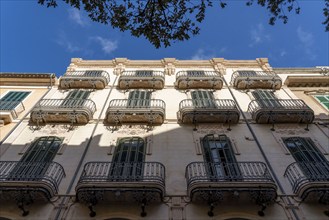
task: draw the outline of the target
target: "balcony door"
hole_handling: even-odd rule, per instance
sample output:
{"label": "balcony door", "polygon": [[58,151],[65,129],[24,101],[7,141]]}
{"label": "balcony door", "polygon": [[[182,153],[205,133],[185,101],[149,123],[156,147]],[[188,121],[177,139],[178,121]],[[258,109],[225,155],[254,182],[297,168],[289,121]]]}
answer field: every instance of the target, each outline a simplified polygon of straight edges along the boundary
{"label": "balcony door", "polygon": [[252,92],[252,94],[257,101],[257,102],[261,108],[274,108],[274,109],[282,106],[272,91],[262,90],[256,90]]}
{"label": "balcony door", "polygon": [[197,91],[192,91],[191,94],[193,106],[196,108],[213,108],[217,105],[215,105],[214,96],[212,92],[211,91],[201,90],[195,90]]}
{"label": "balcony door", "polygon": [[62,106],[73,108],[75,107],[79,107],[83,106],[83,105],[85,101],[89,96],[91,92],[92,91],[82,90],[72,90],[74,91],[70,91],[68,95],[67,95],[65,99],[62,103]]}
{"label": "balcony door", "polygon": [[140,77],[152,77],[153,75],[153,70],[136,70],[135,72],[135,76]]}
{"label": "balcony door", "polygon": [[128,137],[120,139],[116,148],[113,158],[110,170],[110,174],[109,179],[116,181],[137,181],[142,179],[143,169],[143,163],[145,159],[145,144],[143,139],[139,137]]}
{"label": "balcony door", "polygon": [[190,70],[185,72],[187,72],[187,77],[201,77],[205,76],[205,71],[201,70]]}
{"label": "balcony door", "polygon": [[288,138],[282,138],[285,144],[303,172],[307,177],[312,178],[312,177],[329,179],[329,163],[320,151],[319,151],[310,138],[294,137],[290,137]]}
{"label": "balcony door", "polygon": [[231,180],[240,179],[241,177],[240,173],[234,154],[231,143],[229,139],[226,135],[215,135],[211,134],[206,136],[202,139],[203,150],[204,154],[204,159],[206,163],[206,168],[210,176],[216,180],[226,180],[230,179]]}
{"label": "balcony door", "polygon": [[10,175],[11,178],[15,178],[23,176],[30,178],[42,176],[47,169],[49,165],[53,160],[56,154],[59,149],[63,139],[53,136],[44,136],[46,137],[41,137],[34,141],[31,145],[28,150],[23,156],[19,162],[16,166],[12,171]]}
{"label": "balcony door", "polygon": [[134,90],[129,93],[128,102],[127,107],[130,108],[146,108],[150,106],[151,92],[151,91]]}

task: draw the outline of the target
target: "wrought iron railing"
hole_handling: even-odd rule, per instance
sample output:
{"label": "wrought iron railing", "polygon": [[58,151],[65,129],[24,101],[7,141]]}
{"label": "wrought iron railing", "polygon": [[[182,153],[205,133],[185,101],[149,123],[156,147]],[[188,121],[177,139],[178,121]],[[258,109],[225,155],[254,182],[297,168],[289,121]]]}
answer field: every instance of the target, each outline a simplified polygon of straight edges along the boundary
{"label": "wrought iron railing", "polygon": [[50,110],[59,111],[64,109],[71,110],[78,110],[83,109],[87,110],[90,116],[91,116],[95,113],[96,109],[96,105],[92,100],[88,99],[41,99],[36,105],[33,110],[34,111],[45,110],[49,111]]}
{"label": "wrought iron railing", "polygon": [[132,78],[146,78],[150,77],[155,78],[160,78],[164,80],[165,76],[164,72],[162,71],[126,71],[122,72],[121,78],[127,78],[125,77]]}
{"label": "wrought iron railing", "polygon": [[184,99],[186,100],[182,100],[179,104],[179,110],[192,109],[211,109],[230,110],[237,110],[237,108],[236,104],[233,100],[225,99]]}
{"label": "wrought iron railing", "polygon": [[206,78],[217,77],[221,78],[221,74],[215,71],[178,71],[176,75],[176,80],[178,80],[180,78],[193,78],[204,77]]}
{"label": "wrought iron railing", "polygon": [[165,169],[164,165],[158,162],[140,162],[124,163],[102,162],[89,162],[85,164],[85,165],[81,176],[79,180],[79,184],[82,183],[110,182],[116,181],[117,182],[140,182],[144,184],[147,183],[155,183],[161,185],[163,188],[165,184]]}
{"label": "wrought iron railing", "polygon": [[231,85],[233,85],[236,79],[240,77],[246,78],[257,79],[270,79],[281,80],[281,79],[276,73],[268,71],[253,71],[251,70],[249,71],[245,70],[247,71],[236,71],[232,74],[231,79]]}
{"label": "wrought iron railing", "polygon": [[66,72],[63,76],[63,78],[67,77],[86,78],[95,78],[102,77],[106,79],[106,83],[107,85],[110,81],[110,76],[108,72],[101,70],[90,70],[86,71],[70,71]]}
{"label": "wrought iron railing", "polygon": [[58,187],[65,174],[63,167],[59,164],[55,162],[51,162],[47,163],[43,162],[30,162],[8,161],[0,161],[0,182],[11,181],[18,182],[23,181],[27,181],[31,182],[31,187],[35,181],[37,183],[41,182],[51,186],[52,189],[56,192],[58,192]]}
{"label": "wrought iron railing", "polygon": [[116,110],[122,110],[127,108],[132,109],[151,109],[149,110],[156,109],[160,109],[158,108],[165,110],[165,103],[163,100],[159,99],[115,99],[110,101],[108,111],[112,109]]}
{"label": "wrought iron railing", "polygon": [[274,110],[272,111],[281,110],[299,110],[312,111],[311,109],[303,100],[299,99],[257,99],[259,100],[254,100],[249,103],[248,110],[249,113],[254,114],[260,109],[265,110]]}
{"label": "wrought iron railing", "polygon": [[187,165],[185,174],[187,182],[188,187],[192,184],[196,183],[205,182],[230,182],[234,181],[239,182],[274,182],[267,167],[265,163],[261,162],[247,162],[225,163],[219,163],[197,162],[193,162]]}
{"label": "wrought iron railing", "polygon": [[17,118],[19,113],[25,110],[25,108],[22,102],[20,101],[0,101],[0,111],[9,111],[13,118]]}
{"label": "wrought iron railing", "polygon": [[288,180],[292,186],[294,194],[295,193],[301,188],[299,187],[303,186],[305,184],[315,182],[325,182],[329,183],[329,162],[294,162],[288,166],[284,174],[284,175]]}

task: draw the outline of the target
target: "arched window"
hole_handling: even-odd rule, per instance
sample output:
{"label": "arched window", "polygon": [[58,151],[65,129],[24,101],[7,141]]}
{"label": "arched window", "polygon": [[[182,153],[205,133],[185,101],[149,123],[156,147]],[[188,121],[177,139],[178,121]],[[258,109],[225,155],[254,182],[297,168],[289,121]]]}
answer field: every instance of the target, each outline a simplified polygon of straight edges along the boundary
{"label": "arched window", "polygon": [[56,154],[59,149],[63,139],[53,136],[44,136],[46,137],[41,137],[34,141],[31,145],[28,150],[23,156],[20,161],[12,171],[10,175],[17,176],[39,176],[43,174],[49,165],[52,161]]}
{"label": "arched window", "polygon": [[210,134],[205,136],[202,140],[202,144],[204,153],[204,159],[207,164],[208,171],[211,176],[215,176],[219,178],[227,178],[232,179],[239,178],[240,174],[239,170],[234,154],[231,143],[229,139],[226,135],[218,135]]}
{"label": "arched window", "polygon": [[143,164],[145,157],[145,144],[143,139],[139,137],[130,137],[128,138],[123,138],[119,140],[114,154],[111,167],[110,178],[114,180],[117,179],[121,180],[123,179],[136,180],[142,177]]}

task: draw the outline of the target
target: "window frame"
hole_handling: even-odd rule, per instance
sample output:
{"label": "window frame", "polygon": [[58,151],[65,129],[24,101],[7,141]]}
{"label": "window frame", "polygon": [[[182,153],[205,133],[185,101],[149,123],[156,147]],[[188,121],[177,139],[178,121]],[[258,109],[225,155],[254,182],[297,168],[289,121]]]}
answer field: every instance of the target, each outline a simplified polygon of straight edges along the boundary
{"label": "window frame", "polygon": [[[329,98],[329,94],[316,94],[312,95],[315,100],[325,109],[328,111],[329,111]],[[326,101],[324,102],[327,103],[328,103],[328,106],[326,106],[322,101],[321,102],[317,96],[320,96],[325,98],[326,99],[328,100]]]}
{"label": "window frame", "polygon": [[[0,98],[0,102],[6,102],[10,103],[9,106],[5,107],[2,104],[1,109],[6,110],[12,110],[16,108],[19,104],[20,103],[22,103],[31,93],[31,91],[8,91],[8,92],[4,94],[4,96]],[[19,97],[18,101],[16,96],[13,101],[12,98],[13,100],[12,96],[14,95],[9,95],[14,93],[22,93],[24,94],[23,97]],[[17,103],[13,105],[14,102],[16,102]],[[8,95],[9,97],[9,98],[7,97]]]}

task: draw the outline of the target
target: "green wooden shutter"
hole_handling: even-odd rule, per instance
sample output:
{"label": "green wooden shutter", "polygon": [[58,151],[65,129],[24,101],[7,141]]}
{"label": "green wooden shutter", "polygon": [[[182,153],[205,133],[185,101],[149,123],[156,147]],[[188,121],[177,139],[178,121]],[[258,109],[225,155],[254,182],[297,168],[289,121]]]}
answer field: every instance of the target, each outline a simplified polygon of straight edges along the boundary
{"label": "green wooden shutter", "polygon": [[13,109],[21,102],[31,93],[29,92],[13,91],[9,91],[5,96],[0,99],[0,109],[5,110],[11,110]]}
{"label": "green wooden shutter", "polygon": [[129,93],[128,100],[128,106],[126,106],[131,108],[135,107],[146,107],[150,106],[151,93],[150,91],[146,91],[134,90]]}
{"label": "green wooden shutter", "polygon": [[211,91],[197,90],[196,91],[192,91],[191,94],[192,100],[194,107],[201,108],[210,108],[215,107],[214,97],[212,92]]}
{"label": "green wooden shutter", "polygon": [[329,109],[329,95],[315,95],[314,97],[319,101],[322,106],[324,106],[328,111]]}
{"label": "green wooden shutter", "polygon": [[281,105],[277,98],[275,96],[273,92],[272,91],[262,90],[256,90],[252,92],[252,94],[256,100],[257,100],[259,105],[263,108],[277,108],[281,107]]}

